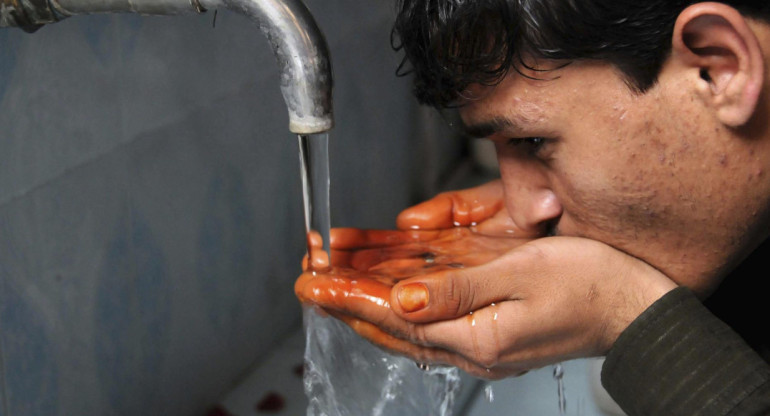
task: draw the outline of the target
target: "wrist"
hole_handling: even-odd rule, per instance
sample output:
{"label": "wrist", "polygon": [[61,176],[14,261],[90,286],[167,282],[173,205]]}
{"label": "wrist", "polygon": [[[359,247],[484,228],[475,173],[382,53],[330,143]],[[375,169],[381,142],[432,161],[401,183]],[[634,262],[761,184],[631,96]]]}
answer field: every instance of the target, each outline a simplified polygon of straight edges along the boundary
{"label": "wrist", "polygon": [[616,279],[617,285],[617,295],[611,299],[614,304],[607,308],[605,319],[606,324],[604,333],[602,337],[602,350],[606,354],[624,331],[652,305],[672,290],[678,287],[676,283],[651,266],[638,260],[629,258],[629,260],[620,273],[620,278]]}

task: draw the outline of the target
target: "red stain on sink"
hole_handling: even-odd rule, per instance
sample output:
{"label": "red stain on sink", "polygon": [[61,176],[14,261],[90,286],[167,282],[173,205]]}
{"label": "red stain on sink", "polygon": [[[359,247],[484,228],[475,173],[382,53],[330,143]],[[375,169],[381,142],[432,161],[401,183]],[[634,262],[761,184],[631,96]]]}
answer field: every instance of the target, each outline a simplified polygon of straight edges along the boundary
{"label": "red stain on sink", "polygon": [[256,405],[256,409],[258,412],[269,413],[276,413],[281,411],[285,406],[285,399],[279,394],[275,392],[268,392]]}

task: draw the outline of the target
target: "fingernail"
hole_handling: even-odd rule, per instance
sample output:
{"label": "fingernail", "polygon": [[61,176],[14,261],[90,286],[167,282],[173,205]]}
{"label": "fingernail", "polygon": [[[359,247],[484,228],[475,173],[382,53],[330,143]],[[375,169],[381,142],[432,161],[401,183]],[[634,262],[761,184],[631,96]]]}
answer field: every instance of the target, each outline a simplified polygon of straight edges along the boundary
{"label": "fingernail", "polygon": [[429,298],[429,293],[426,285],[422,283],[412,283],[400,287],[397,295],[399,303],[403,310],[409,313],[419,311],[427,306]]}

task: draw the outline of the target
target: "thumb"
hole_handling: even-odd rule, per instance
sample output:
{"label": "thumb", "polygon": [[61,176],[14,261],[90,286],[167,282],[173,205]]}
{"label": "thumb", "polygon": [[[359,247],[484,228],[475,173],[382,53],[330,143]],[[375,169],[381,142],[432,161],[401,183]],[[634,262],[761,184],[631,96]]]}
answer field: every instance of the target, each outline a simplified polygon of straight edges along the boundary
{"label": "thumb", "polygon": [[515,289],[521,283],[516,283],[517,269],[522,270],[515,264],[522,261],[526,262],[527,253],[520,254],[520,250],[514,250],[484,265],[462,269],[446,270],[402,280],[391,289],[391,309],[404,319],[412,322],[423,323],[457,318],[496,302],[516,299]]}

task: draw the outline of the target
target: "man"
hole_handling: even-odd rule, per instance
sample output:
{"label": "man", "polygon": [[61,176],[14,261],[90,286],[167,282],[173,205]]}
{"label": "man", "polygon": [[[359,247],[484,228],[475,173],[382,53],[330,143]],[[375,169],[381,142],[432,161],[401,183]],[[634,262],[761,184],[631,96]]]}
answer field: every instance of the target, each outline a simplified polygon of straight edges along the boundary
{"label": "man", "polygon": [[[757,289],[767,273],[749,270],[748,264],[763,265],[770,225],[770,7],[766,1],[727,1],[722,3],[682,1],[555,0],[525,1],[401,0],[395,30],[413,75],[418,100],[440,108],[456,108],[468,135],[488,138],[496,144],[502,180],[471,190],[441,195],[400,215],[400,228],[441,228],[478,223],[477,232],[536,238],[484,264],[410,277],[393,286],[386,307],[329,301],[312,289],[328,276],[298,281],[298,296],[331,310],[373,341],[420,361],[450,363],[482,377],[498,378],[572,358],[607,355],[601,382],[629,415],[719,415],[770,414],[770,367],[760,355],[770,346]],[[367,236],[353,242],[370,245]]]}

